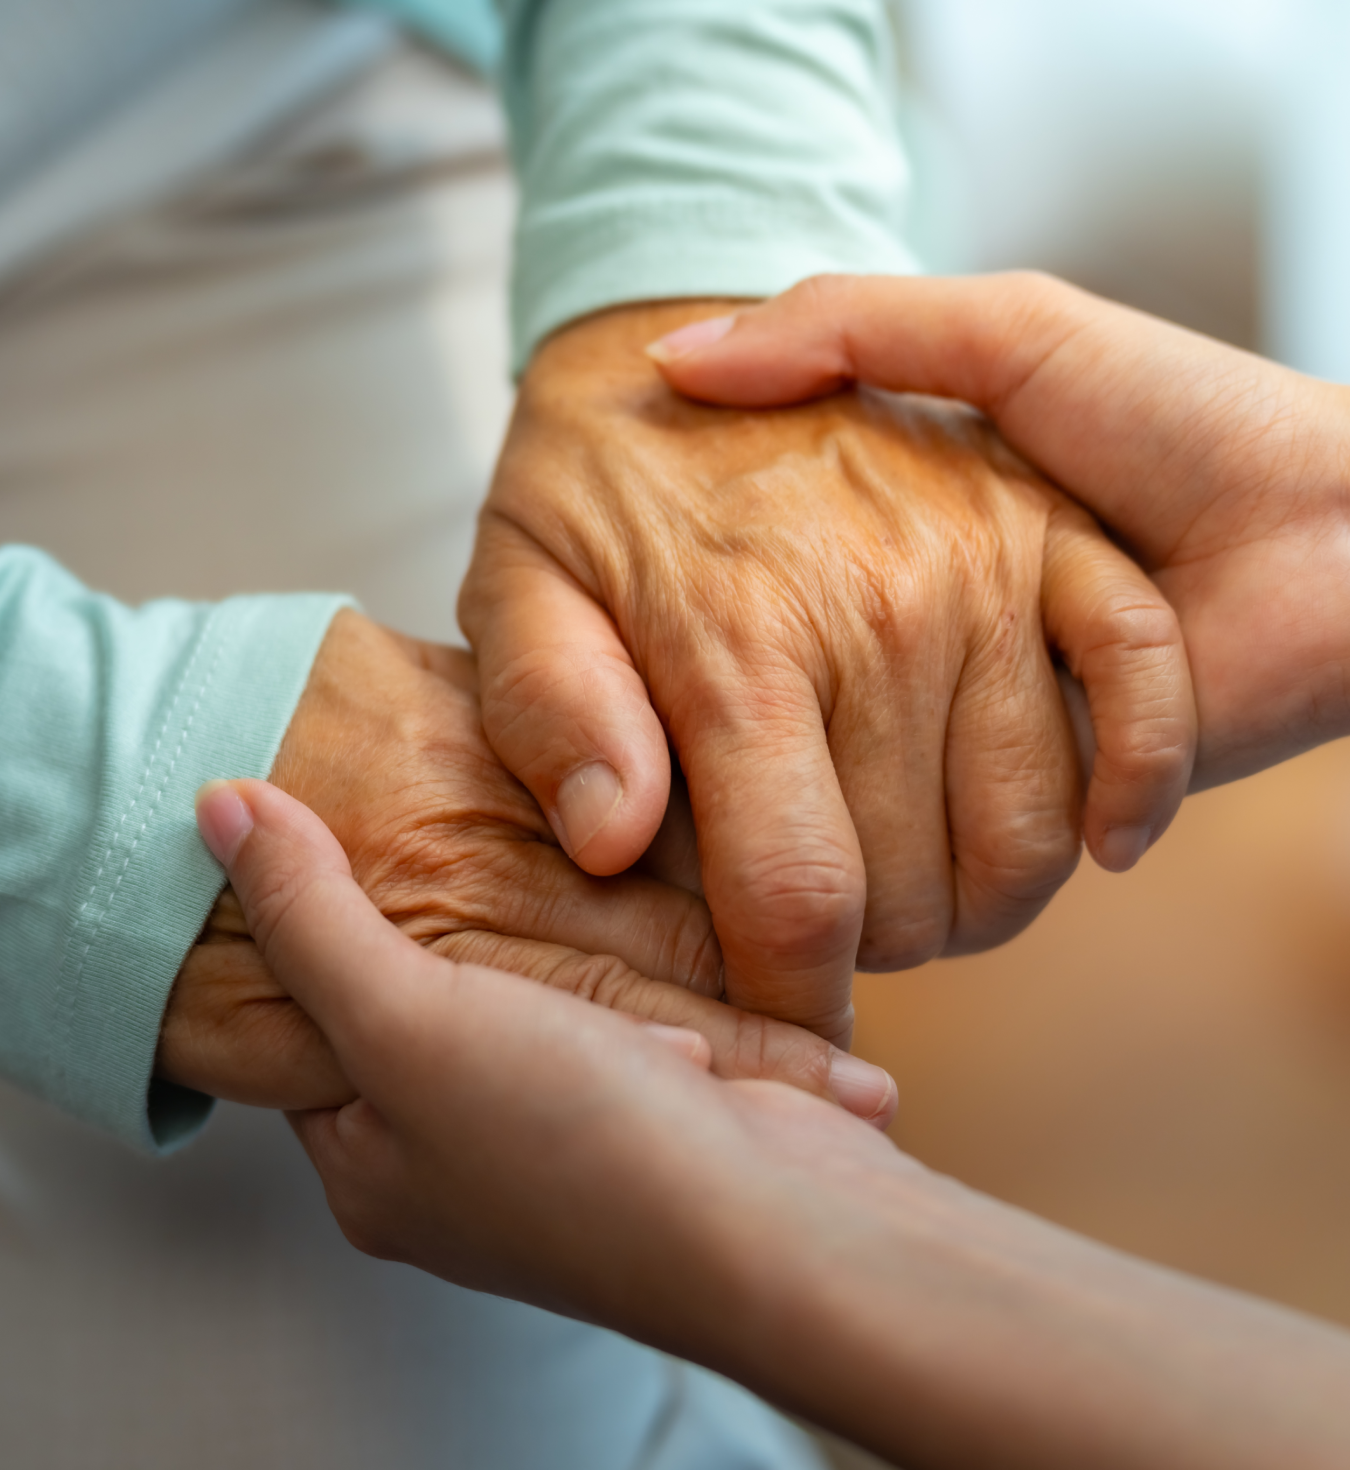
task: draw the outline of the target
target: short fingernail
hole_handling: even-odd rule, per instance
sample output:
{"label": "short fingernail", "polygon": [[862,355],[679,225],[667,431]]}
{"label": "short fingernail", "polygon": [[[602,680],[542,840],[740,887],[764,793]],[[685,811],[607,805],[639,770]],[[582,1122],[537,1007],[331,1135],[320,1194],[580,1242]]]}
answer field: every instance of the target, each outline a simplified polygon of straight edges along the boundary
{"label": "short fingernail", "polygon": [[1149,828],[1140,826],[1119,826],[1107,829],[1101,841],[1099,859],[1101,866],[1112,872],[1123,872],[1133,867],[1140,859],[1149,846],[1151,833]]}
{"label": "short fingernail", "polygon": [[830,1088],[838,1102],[848,1111],[881,1129],[886,1128],[892,1120],[898,1107],[898,1090],[892,1077],[883,1069],[848,1053],[838,1052],[832,1061],[830,1071]]}
{"label": "short fingernail", "polygon": [[558,814],[571,855],[576,858],[606,825],[622,800],[623,789],[617,773],[605,762],[597,762],[575,771],[564,780],[558,790],[556,802]]}
{"label": "short fingernail", "polygon": [[645,349],[647,355],[662,364],[669,364],[693,351],[710,346],[724,338],[731,330],[738,318],[733,314],[703,320],[689,324],[649,344]]}
{"label": "short fingernail", "polygon": [[206,783],[197,791],[195,803],[197,823],[202,837],[210,851],[223,866],[227,869],[254,825],[251,810],[229,782],[218,780]]}
{"label": "short fingernail", "polygon": [[707,1067],[711,1060],[711,1047],[705,1036],[690,1028],[676,1027],[654,1022],[643,1022],[642,1031],[699,1065]]}

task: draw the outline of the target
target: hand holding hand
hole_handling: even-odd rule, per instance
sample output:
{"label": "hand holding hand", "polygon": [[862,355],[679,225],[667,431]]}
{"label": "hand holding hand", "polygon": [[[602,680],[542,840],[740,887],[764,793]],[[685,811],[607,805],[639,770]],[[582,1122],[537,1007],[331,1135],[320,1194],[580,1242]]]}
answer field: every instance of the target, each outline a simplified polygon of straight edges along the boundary
{"label": "hand holding hand", "polygon": [[383,920],[354,882],[342,850],[311,813],[263,782],[205,787],[197,806],[203,834],[228,870],[268,965],[322,1028],[360,1100],[292,1120],[322,1179],[339,1224],[357,1247],[457,1281],[599,1322],[718,1370],[904,1465],[1120,1470],[1183,1464],[1199,1470],[1332,1470],[1350,1454],[1344,1399],[1350,1337],[1325,1325],[1123,1257],[925,1171],[855,1120],[796,1090],[764,1082],[719,1082],[707,1074],[703,1039],[682,1031],[655,1033],[517,978],[436,958]]}
{"label": "hand holding hand", "polygon": [[972,414],[854,394],[786,411],[749,414],[710,410],[672,397],[640,349],[697,307],[621,310],[574,326],[545,344],[528,370],[461,600],[461,618],[480,658],[485,729],[495,751],[535,796],[567,850],[590,873],[617,873],[638,859],[660,824],[670,785],[669,740],[688,785],[705,885],[734,1003],[847,1038],[853,968],[894,969],[1002,942],[1030,921],[1077,864],[1081,825],[1077,756],[1045,634],[1090,683],[1105,762],[1087,799],[1088,845],[1107,867],[1128,868],[1169,821],[1188,780],[1195,717],[1177,625],[1163,598],[1077,507],[1018,462]]}
{"label": "hand holding hand", "polygon": [[[711,1043],[713,1067],[728,1075],[772,1076],[836,1100],[884,1126],[895,1111],[896,1089],[884,1072],[791,1027],[721,1005],[721,960],[707,908],[697,896],[651,877],[594,878],[579,871],[563,853],[528,793],[501,768],[481,734],[473,660],[460,651],[399,637],[351,611],[332,624],[274,767],[273,780],[321,813],[341,841],[357,879],[379,910],[420,943],[460,961],[497,965],[620,1011],[702,1031]],[[204,938],[185,962],[165,1016],[157,1075],[223,1097],[264,1106],[304,1108],[343,1103],[354,1091],[319,1030],[276,981],[255,946],[233,893],[227,889]]]}
{"label": "hand holding hand", "polygon": [[764,305],[665,344],[662,371],[678,389],[702,400],[743,406],[797,402],[851,382],[962,399],[986,413],[1012,445],[1128,542],[1178,613],[1194,682],[1200,732],[1193,790],[1235,779],[1350,730],[1350,389],[1324,383],[1037,275],[958,279],[818,278]]}

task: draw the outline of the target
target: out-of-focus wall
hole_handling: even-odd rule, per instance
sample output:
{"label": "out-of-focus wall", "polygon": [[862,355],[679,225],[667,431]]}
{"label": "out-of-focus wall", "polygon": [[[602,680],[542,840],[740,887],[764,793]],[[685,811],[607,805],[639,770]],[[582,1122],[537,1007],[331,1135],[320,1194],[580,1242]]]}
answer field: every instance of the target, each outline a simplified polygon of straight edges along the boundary
{"label": "out-of-focus wall", "polygon": [[899,0],[903,58],[918,179],[914,227],[934,269],[989,269],[1032,264],[1237,343],[1263,348],[1310,371],[1350,381],[1350,295],[1343,266],[1350,250],[1350,7],[1341,0]]}

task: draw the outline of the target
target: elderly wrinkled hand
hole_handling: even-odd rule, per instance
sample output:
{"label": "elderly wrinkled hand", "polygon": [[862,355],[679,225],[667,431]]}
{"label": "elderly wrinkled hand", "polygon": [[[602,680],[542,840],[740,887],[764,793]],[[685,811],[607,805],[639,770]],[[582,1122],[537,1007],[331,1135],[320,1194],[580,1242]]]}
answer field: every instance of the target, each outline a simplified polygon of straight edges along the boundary
{"label": "elderly wrinkled hand", "polygon": [[[483,739],[472,659],[460,651],[401,637],[350,611],[332,624],[274,767],[272,781],[319,812],[344,847],[356,878],[380,911],[414,939],[447,958],[506,969],[626,1013],[703,1032],[710,1042],[713,1069],[725,1075],[773,1077],[827,1097],[884,1126],[895,1110],[895,1084],[881,1071],[797,1029],[721,1004],[721,959],[707,907],[695,894],[645,875],[597,879],[578,870],[563,853],[528,793],[504,771]],[[322,1034],[273,977],[252,939],[233,893],[227,889],[201,942],[190,953],[171,996],[157,1057],[157,1076],[219,1096],[267,1107],[308,1108],[343,1103],[354,1091]]]}
{"label": "elderly wrinkled hand", "polygon": [[684,391],[721,404],[793,403],[853,381],[965,400],[986,412],[1013,446],[1089,508],[1132,548],[1177,612],[1187,648],[1200,724],[1193,790],[1232,780],[1350,731],[1350,500],[1350,388],[1316,380],[1043,276],[1015,274],[961,280],[822,277],[736,318],[734,328],[672,355],[663,371]]}
{"label": "elderly wrinkled hand", "polygon": [[1101,759],[1084,814],[1090,850],[1109,868],[1127,869],[1168,823],[1188,784],[1195,714],[1177,621],[1160,593],[1085,513],[1011,455],[981,419],[953,408],[851,393],[793,409],[750,413],[707,408],[673,396],[641,349],[703,308],[682,305],[621,309],[574,326],[544,344],[527,373],[461,600],[461,619],[479,656],[485,726],[494,750],[534,795],[569,853],[590,873],[618,873],[639,858],[663,820],[674,755],[688,785],[706,894],[723,952],[729,1000],[845,1039],[854,966],[886,970],[999,943],[1024,928],[1076,866],[1083,827],[1079,762],[1050,649],[1079,671],[1089,690]]}
{"label": "elderly wrinkled hand", "polygon": [[265,782],[212,782],[198,794],[198,823],[210,848],[226,867],[268,966],[327,1036],[357,1095],[342,1107],[292,1114],[292,1122],[324,1181],[335,1217],[352,1243],[369,1253],[412,1263],[462,1284],[582,1315],[677,1350],[707,1350],[708,1326],[729,1339],[785,1291],[801,1273],[778,1264],[802,1232],[798,1216],[833,1222],[836,1242],[849,1236],[870,1168],[912,1170],[885,1138],[818,1100],[777,1084],[709,1079],[707,1042],[689,1030],[630,1026],[567,995],[543,994],[516,976],[433,956],[384,920],[354,880],[345,853],[312,812]]}

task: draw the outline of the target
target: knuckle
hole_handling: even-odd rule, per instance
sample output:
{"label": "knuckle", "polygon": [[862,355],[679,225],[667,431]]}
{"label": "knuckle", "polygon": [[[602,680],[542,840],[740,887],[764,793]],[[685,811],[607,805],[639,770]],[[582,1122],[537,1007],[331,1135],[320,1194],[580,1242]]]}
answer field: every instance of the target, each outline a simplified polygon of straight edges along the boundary
{"label": "knuckle", "polygon": [[[608,724],[626,723],[635,711],[644,711],[648,703],[644,686],[625,654],[590,648],[535,648],[523,651],[502,664],[485,680],[481,696],[481,718],[494,748],[516,761],[548,760],[548,750],[569,761],[575,758],[575,739],[567,739],[567,729],[558,722],[572,720],[592,725],[599,712]],[[549,738],[560,732],[564,737],[560,746]]]}
{"label": "knuckle", "polygon": [[621,959],[610,955],[587,955],[573,953],[562,956],[536,977],[551,987],[564,990],[582,999],[607,1009],[633,1011],[636,992],[648,982]]}
{"label": "knuckle", "polygon": [[1106,601],[1099,610],[1096,619],[1099,645],[1115,650],[1119,654],[1161,654],[1169,656],[1182,650],[1182,637],[1179,622],[1173,609],[1161,601],[1142,602],[1132,596],[1120,596]]}
{"label": "knuckle", "polygon": [[1012,826],[992,835],[979,847],[956,854],[966,918],[985,914],[991,919],[1027,914],[1024,923],[1038,913],[1075,871],[1081,854],[1081,838],[1077,825],[1069,821],[1065,813],[1032,824],[1029,830]]}
{"label": "knuckle", "polygon": [[1069,307],[1076,290],[1063,280],[1043,270],[1023,268],[999,274],[999,285],[1006,293],[1008,299],[1022,310],[1037,316],[1049,316],[1065,310]]}
{"label": "knuckle", "polygon": [[836,949],[850,940],[855,942],[863,922],[867,884],[856,860],[840,850],[825,850],[813,855],[771,853],[745,865],[737,881],[729,886],[727,908],[741,938],[769,953],[797,954]]}
{"label": "knuckle", "polygon": [[1194,743],[1189,728],[1179,728],[1180,722],[1174,720],[1135,721],[1113,739],[1100,741],[1093,775],[1113,784],[1153,789],[1177,787],[1188,779],[1194,757]]}
{"label": "knuckle", "polygon": [[945,906],[943,910],[905,918],[890,918],[865,924],[857,958],[857,969],[871,973],[891,973],[916,968],[939,956],[947,943],[951,926],[951,915]]}
{"label": "knuckle", "polygon": [[809,315],[827,321],[837,318],[840,298],[848,290],[849,278],[841,273],[824,272],[808,277],[792,288],[789,294],[795,299],[793,303]]}
{"label": "knuckle", "polygon": [[731,1077],[761,1079],[784,1082],[819,1096],[829,1096],[830,1065],[834,1049],[825,1041],[809,1032],[752,1013],[742,1013],[729,1051],[715,1065],[719,1074]]}

